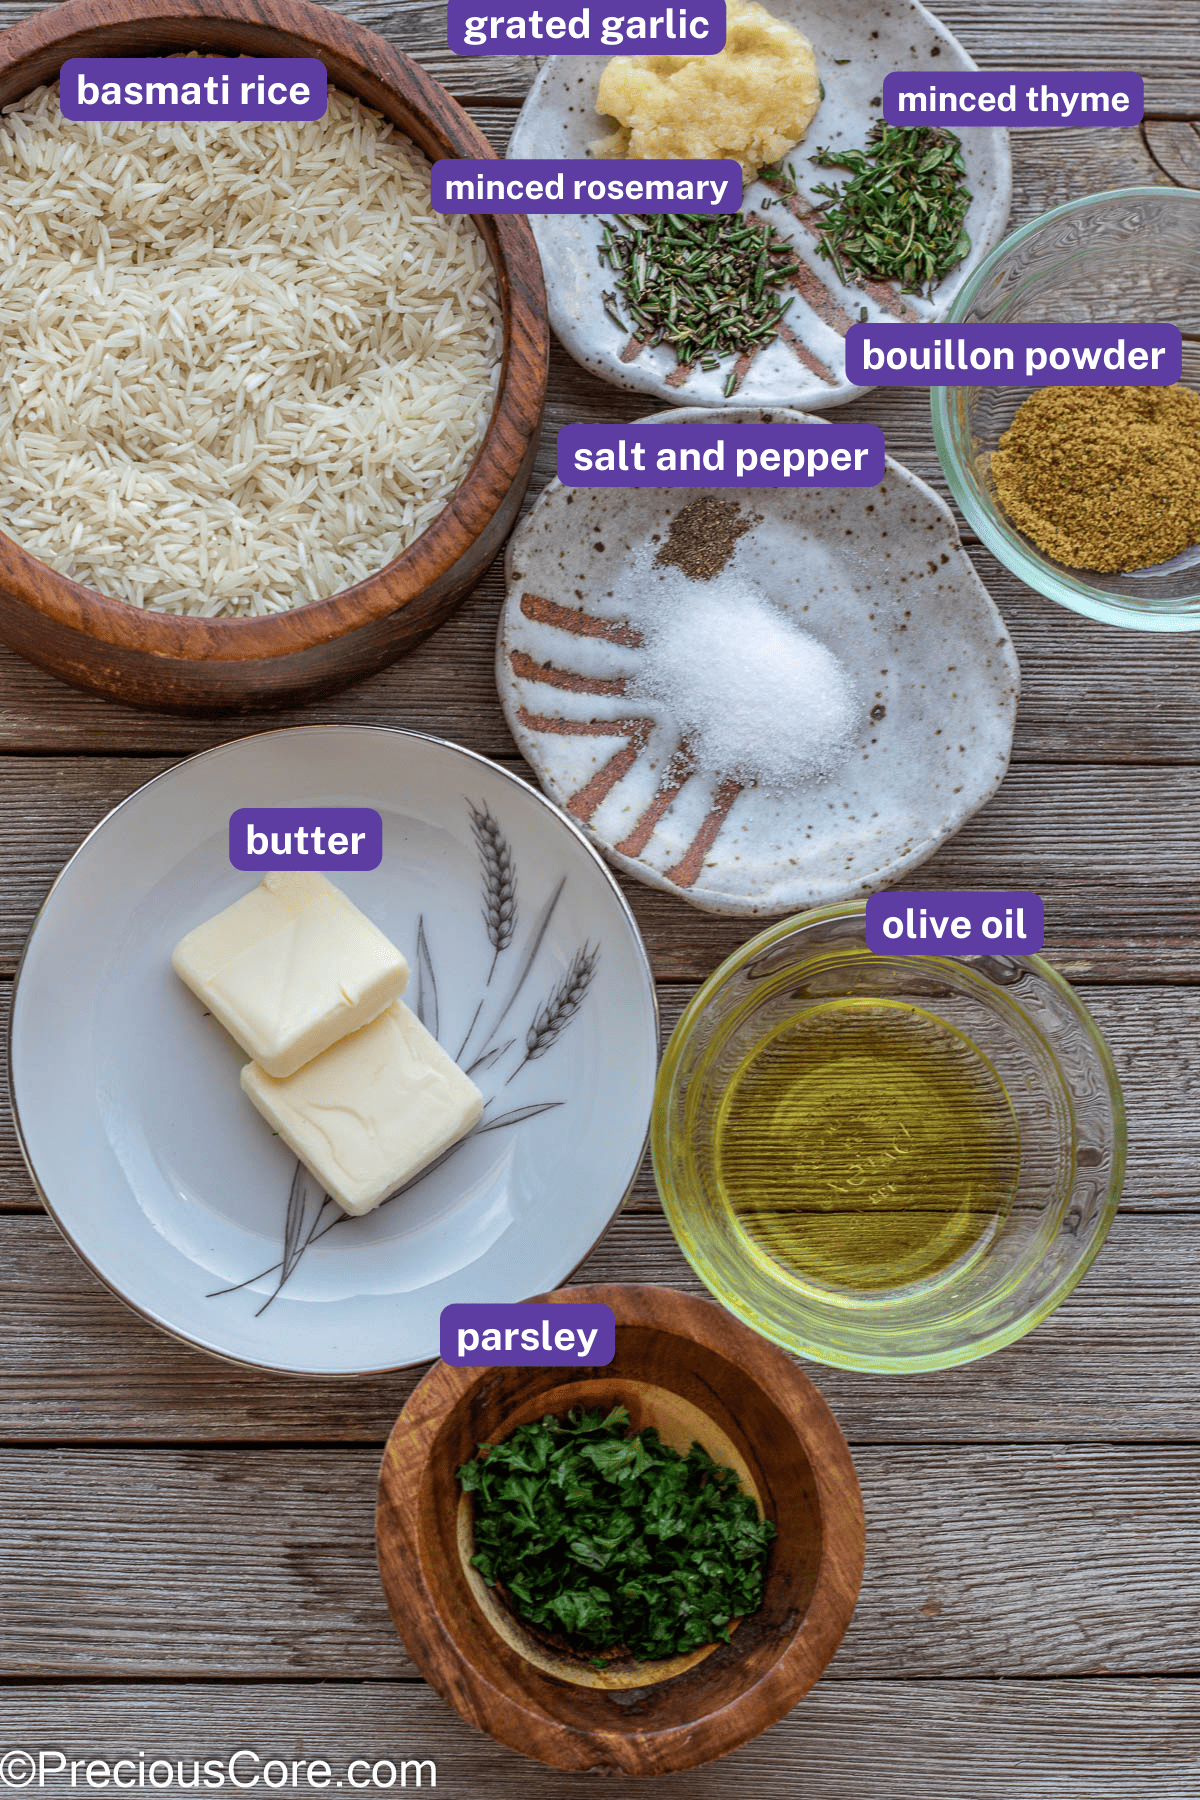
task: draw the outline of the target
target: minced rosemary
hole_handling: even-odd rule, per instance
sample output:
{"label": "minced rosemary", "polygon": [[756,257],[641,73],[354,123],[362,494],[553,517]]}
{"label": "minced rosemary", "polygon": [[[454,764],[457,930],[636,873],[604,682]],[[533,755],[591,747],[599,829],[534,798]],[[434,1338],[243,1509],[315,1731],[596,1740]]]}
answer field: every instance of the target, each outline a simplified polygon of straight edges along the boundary
{"label": "minced rosemary", "polygon": [[[616,272],[616,292],[604,292],[605,311],[616,326],[646,344],[668,344],[680,363],[712,371],[724,357],[749,353],[774,337],[792,299],[782,300],[781,289],[791,270],[794,252],[772,227],[748,219],[740,213],[706,219],[677,215],[623,216],[604,224],[600,259]],[[730,395],[738,383],[735,370],[725,384]]]}
{"label": "minced rosemary", "polygon": [[965,170],[960,141],[953,133],[933,127],[897,128],[879,120],[869,134],[865,150],[820,149],[809,159],[815,166],[848,168],[853,178],[842,186],[814,185],[813,191],[830,202],[821,211],[819,253],[833,264],[841,281],[847,281],[847,269],[870,279],[896,281],[904,292],[928,292],[970,252],[971,239],[963,227],[972,198],[965,186]]}

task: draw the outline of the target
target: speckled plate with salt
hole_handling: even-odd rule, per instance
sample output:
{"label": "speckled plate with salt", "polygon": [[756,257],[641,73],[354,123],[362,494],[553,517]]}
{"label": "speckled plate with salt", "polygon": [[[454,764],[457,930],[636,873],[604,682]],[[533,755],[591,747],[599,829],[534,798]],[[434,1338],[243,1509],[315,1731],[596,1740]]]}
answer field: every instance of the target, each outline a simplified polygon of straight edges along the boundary
{"label": "speckled plate with salt", "polygon": [[[706,910],[736,915],[771,915],[856,897],[914,870],[994,794],[1007,769],[1019,690],[1017,658],[1002,619],[964,552],[950,510],[924,482],[890,459],[876,489],[580,489],[550,483],[510,542],[497,657],[498,688],[513,734],[546,792],[576,820],[617,866]],[[701,579],[660,558],[676,551],[688,524],[671,526],[703,494],[723,503],[731,531],[692,535],[691,566],[721,567]],[[684,410],[655,415],[659,419],[803,420],[796,412]],[[673,679],[662,654],[672,641],[686,647]],[[694,589],[695,641],[678,634]],[[845,682],[831,702],[828,678],[831,657]],[[695,654],[701,623],[713,664]],[[716,625],[727,621],[724,651]]]}
{"label": "speckled plate with salt", "polygon": [[[999,127],[973,128],[960,133],[972,201],[965,225],[973,243],[967,257],[928,296],[901,294],[893,283],[844,284],[817,251],[814,183],[842,183],[851,178],[845,169],[814,168],[807,159],[822,147],[861,149],[880,111],[883,75],[890,71],[924,70],[936,74],[976,68],[962,46],[918,0],[894,0],[886,8],[860,0],[763,0],[769,11],[798,28],[812,43],[826,94],[804,141],[782,159],[796,174],[795,193],[759,179],[746,185],[742,209],[775,226],[796,254],[787,294],[793,296],[783,332],[751,359],[724,357],[715,370],[680,368],[669,346],[642,347],[616,327],[606,312],[604,294],[615,290],[615,273],[598,261],[603,222],[599,216],[533,215],[530,219],[544,268],[551,324],[568,352],[585,367],[621,387],[646,392],[681,405],[786,406],[825,410],[866,391],[846,381],[843,337],[852,322],[942,319],[962,285],[1003,237],[1012,191],[1008,133]],[[606,57],[549,58],[531,86],[507,150],[513,158],[582,158],[615,127],[593,107]],[[738,385],[728,399],[724,393],[732,374]]]}

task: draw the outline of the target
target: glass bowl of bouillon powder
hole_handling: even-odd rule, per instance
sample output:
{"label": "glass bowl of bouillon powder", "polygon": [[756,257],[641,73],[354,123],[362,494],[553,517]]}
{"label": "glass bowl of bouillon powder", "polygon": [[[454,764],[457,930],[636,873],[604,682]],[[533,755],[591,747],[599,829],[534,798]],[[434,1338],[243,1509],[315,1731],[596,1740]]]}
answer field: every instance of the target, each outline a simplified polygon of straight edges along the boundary
{"label": "glass bowl of bouillon powder", "polygon": [[973,1360],[1019,1339],[1049,1315],[1081,1278],[1104,1242],[1120,1197],[1125,1157],[1125,1113],[1116,1070],[1101,1035],[1071,987],[1040,956],[887,956],[867,949],[863,903],[817,910],[774,925],[729,958],[697,993],[672,1035],[660,1072],[651,1126],[655,1173],[666,1213],[686,1256],[712,1293],[743,1320],[790,1351],[836,1366],[885,1372],[933,1369]]}
{"label": "glass bowl of bouillon powder", "polygon": [[947,323],[1174,324],[1184,335],[1182,381],[1171,387],[1096,386],[935,388],[932,392],[933,428],[946,478],[969,525],[1007,568],[1042,595],[1094,619],[1148,631],[1200,630],[1200,192],[1171,187],[1142,187],[1093,195],[1054,209],[1012,235],[983,262],[951,307]]}

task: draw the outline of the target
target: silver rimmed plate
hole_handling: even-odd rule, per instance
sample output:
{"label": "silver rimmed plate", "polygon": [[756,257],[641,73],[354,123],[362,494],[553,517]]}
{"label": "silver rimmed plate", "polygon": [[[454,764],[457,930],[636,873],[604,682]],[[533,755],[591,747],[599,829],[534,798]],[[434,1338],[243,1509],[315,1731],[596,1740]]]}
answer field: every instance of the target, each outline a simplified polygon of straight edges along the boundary
{"label": "silver rimmed plate", "polygon": [[[17,978],[11,1032],[12,1087],[22,1149],[49,1210],[81,1256],[121,1298],[166,1330],[227,1358],[279,1371],[346,1375],[403,1366],[437,1355],[439,1311],[449,1302],[519,1300],[557,1285],[584,1258],[622,1201],[642,1157],[657,1062],[654,985],[637,928],[613,879],[581,834],[529,786],[463,748],[401,731],[339,726],[299,728],[245,738],[181,763],[136,792],[101,823],[66,865],[35,924]],[[369,1216],[348,1219],[254,1111],[238,1086],[244,1055],[172,973],[169,956],[176,939],[255,884],[227,859],[228,818],[239,806],[372,806],[383,816],[384,858],[377,871],[333,877],[410,959],[408,1003],[480,1086],[487,1100],[480,1127],[435,1168]]]}
{"label": "silver rimmed plate", "polygon": [[[958,41],[918,0],[895,0],[889,7],[843,0],[764,0],[768,11],[796,26],[812,43],[826,94],[804,142],[782,160],[795,170],[795,192],[759,179],[746,186],[742,209],[775,226],[796,254],[785,331],[744,366],[729,357],[714,370],[681,369],[669,347],[642,348],[614,325],[606,310],[605,293],[614,291],[614,272],[599,261],[603,222],[599,216],[533,215],[530,220],[542,259],[552,326],[571,356],[609,382],[681,405],[787,406],[821,410],[843,403],[866,391],[847,382],[843,338],[851,322],[941,319],[962,285],[1003,237],[1012,192],[1008,132],[992,126],[960,132],[972,204],[965,224],[973,244],[967,257],[928,296],[900,294],[892,283],[844,284],[817,251],[814,184],[849,180],[846,170],[814,168],[807,159],[820,148],[861,148],[880,113],[882,80],[889,71],[923,70],[935,76],[976,67]],[[507,153],[518,158],[582,158],[615,124],[595,111],[594,103],[606,57],[554,57],[541,67],[518,118]],[[739,382],[731,396],[724,393],[732,373]]]}

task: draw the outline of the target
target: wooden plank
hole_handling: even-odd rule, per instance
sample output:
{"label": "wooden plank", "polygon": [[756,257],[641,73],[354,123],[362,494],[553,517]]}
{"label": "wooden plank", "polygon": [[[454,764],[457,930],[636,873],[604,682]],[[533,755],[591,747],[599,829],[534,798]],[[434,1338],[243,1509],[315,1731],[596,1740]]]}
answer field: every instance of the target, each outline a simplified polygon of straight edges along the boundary
{"label": "wooden plank", "polygon": [[[1130,1152],[1123,1199],[1125,1208],[1179,1210],[1200,1207],[1200,1005],[1200,992],[1181,986],[1155,988],[1086,986],[1082,995],[1114,1054],[1130,1120]],[[12,1120],[0,1085],[0,1210],[41,1210],[18,1147]],[[659,993],[664,1043],[693,990],[684,984],[662,984]],[[656,1190],[647,1157],[631,1197],[631,1206],[657,1210]],[[0,981],[0,1044],[6,1044],[11,987]],[[0,1050],[0,1082],[5,1081],[4,1050]]]}
{"label": "wooden plank", "polygon": [[1174,183],[1189,188],[1200,188],[1200,125],[1193,121],[1156,121],[1149,121],[1144,129],[1147,145],[1155,160]]}
{"label": "wooden plank", "polygon": [[1144,75],[1147,113],[1158,115],[1171,113],[1192,117],[1197,106],[1195,15],[1187,0],[1176,0],[1155,10],[1153,37],[1147,33],[1145,17],[1118,0],[1081,5],[1075,0],[1052,0],[1039,7],[1022,6],[1011,0],[937,0],[936,14],[983,67],[1004,69],[1137,70]]}
{"label": "wooden plank", "polygon": [[[921,883],[930,888],[1031,888],[1044,895],[1047,953],[1069,978],[1091,981],[1193,980],[1200,972],[1196,871],[1200,852],[1200,810],[1196,808],[1197,776],[1194,769],[1021,764],[1013,767],[997,796],[924,866]],[[105,757],[0,758],[0,789],[7,801],[0,827],[0,974],[11,972],[42,900],[59,869],[89,830],[121,799],[169,765],[169,759]],[[701,979],[750,934],[751,922],[700,913],[675,896],[623,881],[660,979]]]}
{"label": "wooden plank", "polygon": [[[0,647],[0,754],[62,752],[187,754],[255,732],[300,724],[352,722],[416,730],[466,743],[493,758],[513,755],[513,744],[495,690],[493,667],[496,626],[504,590],[499,562],[458,613],[404,661],[336,696],[293,710],[234,718],[185,719],[139,712],[74,691]],[[1047,602],[1005,571],[992,555],[975,544],[970,555],[1010,627],[1022,669],[1022,693],[1013,748],[1016,761],[1175,763],[1200,760],[1200,714],[1192,698],[1200,682],[1200,633],[1182,636],[1115,631]],[[929,477],[932,452],[895,444],[900,459]],[[908,421],[913,436],[928,431],[926,405],[919,420]]]}
{"label": "wooden plank", "polygon": [[8,1033],[11,1012],[12,984],[4,980],[0,985],[0,1079],[0,1210],[14,1209],[40,1211],[41,1207],[19,1147],[12,1111],[8,1064],[9,1060]]}
{"label": "wooden plank", "polygon": [[[233,1368],[164,1336],[126,1311],[72,1253],[48,1219],[0,1216],[0,1443],[239,1443],[382,1443],[423,1369],[353,1382],[301,1380]],[[1062,1308],[1024,1341],[971,1366],[915,1379],[889,1380],[807,1365],[853,1443],[1126,1441],[1192,1443],[1200,1441],[1200,1311],[1195,1304],[1195,1216],[1119,1216],[1096,1266]],[[659,1283],[704,1294],[658,1211],[647,1209],[621,1214],[575,1279]]]}
{"label": "wooden plank", "polygon": [[[260,731],[300,724],[353,722],[420,731],[465,743],[491,757],[513,756],[514,748],[495,690],[493,667],[496,626],[504,590],[499,562],[458,613],[400,664],[339,694],[300,709],[232,718],[185,719],[139,712],[72,690],[0,646],[0,754],[72,752],[85,745],[92,754],[187,754]],[[1011,630],[1022,669],[1022,692],[1014,744],[1015,761],[1174,763],[1200,760],[1200,714],[1192,699],[1200,683],[1200,633],[1181,636],[1114,631],[1051,604],[1006,572],[991,554],[975,544],[971,557]],[[930,462],[931,451],[899,457],[911,466]],[[927,407],[913,428],[927,433]]]}
{"label": "wooden plank", "polygon": [[[1122,1202],[1124,1210],[1190,1211],[1200,1203],[1200,992],[1182,986],[1146,987],[1081,986],[1081,997],[1112,1052],[1124,1096],[1128,1120],[1129,1148]],[[693,992],[692,988],[663,983],[658,989],[664,1041]],[[631,1203],[658,1208],[652,1173],[647,1162]]]}
{"label": "wooden plank", "polygon": [[[1195,1668],[1196,1561],[1194,1523],[1196,1370],[1188,1219],[1125,1217],[1086,1284],[1030,1341],[978,1367],[904,1384],[820,1371],[819,1380],[860,1441],[957,1435],[989,1450],[860,1450],[873,1532],[868,1594],[835,1675],[777,1729],[731,1760],[675,1786],[691,1795],[805,1791],[820,1800],[1108,1799],[1134,1791],[1200,1796],[1195,1682],[1087,1679],[1087,1668]],[[0,1457],[18,1557],[5,1672],[51,1667],[82,1686],[8,1689],[7,1737],[80,1749],[260,1746],[263,1754],[435,1754],[444,1788],[557,1798],[568,1783],[473,1736],[419,1683],[344,1679],[363,1668],[403,1677],[409,1670],[384,1618],[369,1559],[373,1451],[170,1451]],[[15,1437],[314,1437],[360,1443],[381,1436],[411,1382],[294,1383],[227,1370],[129,1319],[39,1218],[0,1219],[7,1306],[0,1318],[0,1432]],[[1163,808],[1130,835],[1150,788],[1086,764],[1065,781],[1045,765],[1034,770],[1034,841],[1020,845],[1025,789],[993,842],[992,808],[955,847],[943,885],[999,855],[1055,871],[1054,829],[1067,834],[1065,945],[1082,974],[1195,980],[1187,830],[1190,770],[1167,770]],[[981,555],[980,567],[1011,619],[1026,673],[1017,757],[1094,763],[1197,761],[1190,646],[1141,641],[1071,619],[1020,588]],[[1153,108],[1191,117],[1197,92],[1192,8],[1159,9],[1149,58],[1140,19],[1110,0],[1086,13],[1055,0],[1033,22],[1009,0],[959,0],[942,14],[992,66],[1138,66]],[[1136,1205],[1193,1205],[1192,995],[1126,990],[1088,996],[1125,1063],[1140,1141],[1129,1188]],[[512,751],[491,689],[490,653],[498,591],[496,570],[462,615],[409,662],[304,717],[408,723],[504,755]],[[150,751],[167,758],[268,723],[148,721],[0,661],[0,750]],[[1075,192],[1155,178],[1137,132],[1016,134],[1017,221]],[[472,106],[499,147],[531,67],[518,59],[469,64],[446,55],[439,8],[370,2],[350,9],[443,72],[459,92],[503,101]],[[620,1219],[586,1273],[693,1283],[642,1182],[639,1212]],[[638,896],[662,973],[696,976],[746,935],[656,897]],[[924,397],[871,397],[852,414],[882,420],[893,454],[936,476]],[[558,360],[549,419],[635,417],[646,410]],[[11,896],[0,892],[0,955],[11,956],[35,894],[67,852],[61,832],[49,858],[29,852]],[[1180,1451],[1010,1451],[997,1437],[1177,1438]],[[1137,913],[1120,902],[1118,865],[1136,882],[1161,845],[1170,866]],[[0,1203],[32,1203],[11,1139],[0,1135]],[[110,774],[101,769],[50,822],[82,817]],[[1007,1674],[1006,1680],[942,1681],[945,1667]],[[89,1684],[130,1671],[156,1677],[149,1688]],[[225,1685],[264,1668],[288,1687]],[[51,769],[20,796],[41,803],[57,774]],[[156,1678],[185,1671],[212,1681],[169,1688]],[[1069,1672],[1082,1679],[1020,1682],[1013,1673]],[[924,1681],[860,1679],[901,1666]]]}
{"label": "wooden plank", "polygon": [[[504,589],[499,564],[455,616],[404,661],[339,695],[290,711],[237,718],[185,719],[133,711],[68,688],[0,646],[0,753],[70,752],[84,745],[92,754],[187,754],[252,733],[299,724],[351,722],[409,729],[466,743],[490,757],[510,757],[515,751],[495,690],[493,666],[496,625]],[[1200,761],[1200,714],[1192,698],[1200,685],[1200,633],[1186,636],[1117,632],[1050,604],[1006,572],[989,553],[975,545],[972,559],[1010,627],[1023,673],[1014,749],[1015,761],[1172,763]]]}
{"label": "wooden plank", "polygon": [[[1067,1800],[1128,1800],[1131,1794],[1186,1800],[1200,1796],[1200,1741],[1194,1681],[1115,1679],[1025,1682],[842,1681],[827,1675],[788,1718],[732,1756],[684,1776],[662,1778],[653,1791],[690,1800],[764,1800],[768,1796],[804,1795],[804,1800]],[[184,1760],[186,1781],[194,1758],[228,1758],[246,1748],[262,1758],[329,1762],[333,1781],[344,1780],[354,1759],[433,1759],[438,1790],[460,1795],[520,1794],[530,1800],[578,1800],[581,1779],[534,1763],[472,1732],[429,1688],[417,1683],[333,1681],[319,1685],[97,1685],[12,1688],[5,1695],[7,1738],[13,1744],[56,1747],[66,1759],[131,1755]],[[644,1783],[607,1776],[602,1791],[617,1800],[645,1794]],[[40,1793],[61,1800],[79,1793],[51,1774]],[[247,1780],[259,1766],[245,1757],[236,1769]]]}
{"label": "wooden plank", "polygon": [[1166,990],[1130,989],[1086,989],[1081,996],[1112,1051],[1125,1098],[1129,1127],[1129,1148],[1123,1205],[1140,1208],[1191,1206],[1193,1194],[1200,1192],[1200,1011],[1196,996],[1178,987]]}
{"label": "wooden plank", "polygon": [[[1126,0],[1097,0],[1085,9],[1072,0],[1047,0],[1032,10],[1010,0],[941,0],[936,12],[982,66],[1009,69],[1139,69],[1145,81],[1148,112],[1193,117],[1200,74],[1193,7],[1185,0],[1163,0],[1155,9],[1153,34]],[[446,48],[445,7],[436,0],[349,0],[338,9],[372,28],[417,60],[463,102],[521,99],[534,75],[535,59],[516,57],[457,57]],[[6,0],[0,7],[0,27],[40,9],[21,0]]]}
{"label": "wooden plank", "polygon": [[[279,724],[347,719],[402,726],[465,741],[493,756],[512,751],[495,691],[492,665],[495,624],[504,587],[500,558],[460,613],[417,651],[377,677],[307,708],[233,718],[185,719],[139,712],[78,693],[0,647],[0,753],[88,748],[94,751],[186,752]],[[1026,681],[1015,752],[1019,758],[1169,761],[1200,755],[1200,723],[1189,699],[1193,675],[1200,675],[1200,642],[1111,632],[1042,601],[975,544],[976,564],[1012,626]],[[1088,188],[1164,179],[1136,132],[1103,129],[1095,132],[1022,131],[1014,140],[1018,180],[1013,223]],[[571,421],[633,420],[654,407],[650,398],[613,389],[554,350],[546,427],[530,501],[552,472],[556,429]],[[918,390],[880,390],[838,414],[883,424],[890,453],[948,495],[930,435],[928,397]],[[512,110],[491,106],[479,111],[498,146],[506,134]]]}
{"label": "wooden plank", "polygon": [[[247,1450],[0,1451],[0,1517],[4,1520],[0,1589],[0,1665],[11,1678],[389,1679],[412,1671],[388,1616],[375,1564],[372,1516],[379,1454],[372,1448]],[[1177,1446],[890,1446],[856,1451],[868,1521],[867,1573],[857,1613],[833,1667],[841,1680],[879,1680],[900,1669],[918,1679],[1190,1673],[1200,1661],[1200,1448]]]}

